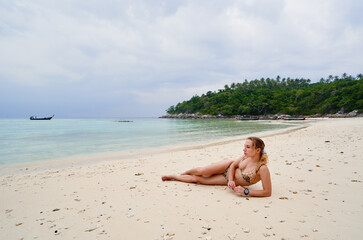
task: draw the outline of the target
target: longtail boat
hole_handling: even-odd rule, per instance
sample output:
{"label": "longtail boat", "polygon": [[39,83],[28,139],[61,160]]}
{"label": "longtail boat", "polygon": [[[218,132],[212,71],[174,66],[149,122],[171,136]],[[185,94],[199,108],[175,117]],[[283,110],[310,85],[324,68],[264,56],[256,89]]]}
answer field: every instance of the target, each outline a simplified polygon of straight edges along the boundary
{"label": "longtail boat", "polygon": [[54,115],[51,117],[47,117],[39,118],[36,116],[32,116],[31,115],[30,120],[51,120],[54,116]]}

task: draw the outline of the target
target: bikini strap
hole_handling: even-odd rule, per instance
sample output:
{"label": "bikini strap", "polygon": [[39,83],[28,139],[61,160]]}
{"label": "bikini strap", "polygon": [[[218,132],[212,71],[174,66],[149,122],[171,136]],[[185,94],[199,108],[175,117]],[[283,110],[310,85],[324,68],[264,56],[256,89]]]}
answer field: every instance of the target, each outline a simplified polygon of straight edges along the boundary
{"label": "bikini strap", "polygon": [[267,164],[261,164],[261,165],[258,163],[259,166],[256,166],[256,174],[258,172],[261,166],[265,165]]}

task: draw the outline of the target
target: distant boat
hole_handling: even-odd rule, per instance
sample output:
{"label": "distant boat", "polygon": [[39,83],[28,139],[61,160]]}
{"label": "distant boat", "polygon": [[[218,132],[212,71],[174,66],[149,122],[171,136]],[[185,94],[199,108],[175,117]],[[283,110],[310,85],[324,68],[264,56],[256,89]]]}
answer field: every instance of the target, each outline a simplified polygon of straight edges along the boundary
{"label": "distant boat", "polygon": [[305,117],[300,118],[296,117],[297,118],[291,117],[285,117],[284,120],[305,120]]}
{"label": "distant boat", "polygon": [[259,120],[259,117],[238,117],[235,119],[240,120],[248,120],[246,121],[251,120]]}
{"label": "distant boat", "polygon": [[47,117],[39,118],[36,116],[32,116],[31,115],[30,120],[51,120],[54,116],[54,115],[51,117]]}

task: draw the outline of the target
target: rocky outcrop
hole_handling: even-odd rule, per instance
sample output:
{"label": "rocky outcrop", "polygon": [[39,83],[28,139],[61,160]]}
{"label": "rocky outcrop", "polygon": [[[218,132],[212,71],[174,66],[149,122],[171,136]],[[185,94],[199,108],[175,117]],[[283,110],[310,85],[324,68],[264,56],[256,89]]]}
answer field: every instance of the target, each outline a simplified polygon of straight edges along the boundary
{"label": "rocky outcrop", "polygon": [[303,115],[294,115],[294,116],[283,114],[277,114],[250,116],[249,114],[248,116],[244,115],[232,115],[226,116],[221,114],[215,115],[203,115],[199,113],[193,113],[168,114],[164,115],[159,118],[183,119],[216,119],[225,118],[245,120],[251,119],[256,120],[256,119],[263,120],[277,120],[287,118],[325,118],[323,117],[332,118],[340,118],[359,117],[363,117],[363,113],[358,113],[358,109],[353,111],[348,113],[343,113],[339,112],[335,114],[325,114]]}
{"label": "rocky outcrop", "polygon": [[256,115],[258,116],[252,115],[230,115],[226,116],[221,114],[215,115],[203,115],[199,113],[191,114],[183,113],[185,114],[179,113],[181,114],[167,114],[159,118],[185,119],[220,119],[222,118],[227,119],[250,120],[273,120],[282,119],[286,117],[292,117],[289,115],[284,114],[264,115]]}
{"label": "rocky outcrop", "polygon": [[208,119],[225,118],[234,118],[234,116],[225,116],[221,114],[215,115],[202,115],[199,113],[191,114],[183,113],[185,114],[179,113],[181,114],[167,114],[159,118],[164,118],[181,119]]}
{"label": "rocky outcrop", "polygon": [[340,111],[335,114],[327,114],[326,117],[333,118],[342,118],[359,117],[363,117],[363,113],[358,113],[358,110],[354,110],[348,113],[344,113],[341,111]]}

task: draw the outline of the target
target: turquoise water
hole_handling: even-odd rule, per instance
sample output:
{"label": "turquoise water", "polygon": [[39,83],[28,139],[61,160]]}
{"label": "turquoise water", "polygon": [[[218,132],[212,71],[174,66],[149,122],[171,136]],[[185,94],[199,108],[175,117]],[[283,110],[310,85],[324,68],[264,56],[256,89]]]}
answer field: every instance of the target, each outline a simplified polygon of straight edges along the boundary
{"label": "turquoise water", "polygon": [[[141,118],[136,119],[53,119],[49,121],[31,121],[27,119],[0,119],[0,165],[17,164],[38,161],[46,161],[87,154],[118,152],[123,151],[181,144],[216,140],[228,137],[232,137],[266,131],[289,127],[290,125],[274,122],[270,123],[262,121],[255,121],[247,122],[228,119],[212,119],[208,120]],[[119,120],[128,120],[133,122],[119,122]]]}

